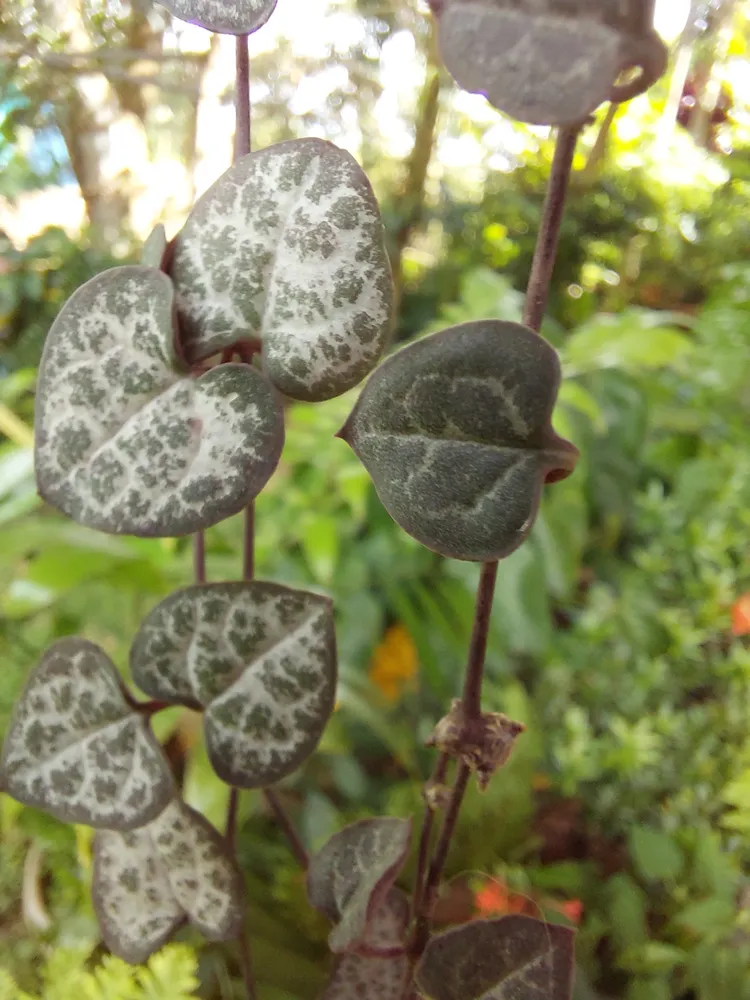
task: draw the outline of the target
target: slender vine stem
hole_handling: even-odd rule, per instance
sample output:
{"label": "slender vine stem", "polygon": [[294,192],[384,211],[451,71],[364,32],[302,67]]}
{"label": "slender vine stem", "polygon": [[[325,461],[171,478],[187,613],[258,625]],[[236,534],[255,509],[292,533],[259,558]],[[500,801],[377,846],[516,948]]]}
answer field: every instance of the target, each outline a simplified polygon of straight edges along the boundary
{"label": "slender vine stem", "polygon": [[[428,802],[426,808],[419,841],[416,877],[412,903],[412,914],[415,919],[421,910],[430,857],[431,840],[435,817],[435,808]],[[442,784],[445,780],[450,757],[446,753],[441,753],[438,758],[428,785],[433,786]]]}
{"label": "slender vine stem", "polygon": [[276,820],[286,837],[293,854],[303,870],[307,869],[309,865],[309,854],[282,803],[277,793],[273,788],[269,787],[262,790],[267,803],[274,814]]}
{"label": "slender vine stem", "polygon": [[[235,105],[236,121],[233,156],[234,162],[251,152],[251,113],[248,35],[238,35],[236,39],[236,68]],[[243,552],[243,579],[249,581],[253,579],[254,573],[255,519],[254,503],[250,503],[245,510]],[[243,923],[238,943],[247,1000],[256,1000],[256,990],[251,952],[247,930]],[[236,857],[237,821],[240,789],[232,786],[229,797],[226,826],[226,840],[230,851]]]}
{"label": "slender vine stem", "polygon": [[205,536],[204,530],[200,530],[193,535],[193,554],[194,578],[196,583],[205,583],[206,579],[206,559]]}
{"label": "slender vine stem", "polygon": [[[539,333],[548,302],[551,281],[556,258],[565,203],[569,187],[576,145],[583,123],[561,129],[558,135],[527,290],[523,315],[524,324]],[[411,948],[412,955],[420,956],[429,940],[429,919],[448,856],[451,842],[471,773],[467,765],[460,760],[442,827],[425,877],[426,857],[434,818],[429,806],[425,812],[420,843],[414,910],[416,919]],[[481,715],[481,693],[490,621],[499,564],[495,561],[483,564],[476,600],[475,613],[462,698],[463,719],[467,721],[477,720]],[[439,759],[437,767],[444,767]]]}
{"label": "slender vine stem", "polygon": [[225,830],[225,837],[228,848],[233,855],[236,853],[237,827],[237,822],[239,799],[239,789],[233,786],[231,786],[227,809],[227,814]]}
{"label": "slender vine stem", "polygon": [[254,969],[247,931],[243,924],[238,940],[238,945],[240,961],[245,988],[247,996],[247,1000],[256,1000],[257,994],[254,975]]}
{"label": "slender vine stem", "polygon": [[462,702],[464,719],[468,721],[479,718],[481,714],[481,695],[491,614],[498,570],[498,562],[491,562],[483,565],[477,594],[475,613],[463,691]]}
{"label": "slender vine stem", "polygon": [[[235,161],[251,152],[251,110],[250,87],[250,68],[247,36],[237,36],[236,41],[236,124],[234,148],[234,157]],[[255,505],[252,501],[245,510],[243,549],[243,580],[249,581],[253,580],[255,568]]]}
{"label": "slender vine stem", "polygon": [[551,281],[557,253],[561,226],[570,180],[577,141],[583,125],[579,124],[561,129],[558,136],[527,289],[523,318],[523,323],[539,333],[548,302]]}

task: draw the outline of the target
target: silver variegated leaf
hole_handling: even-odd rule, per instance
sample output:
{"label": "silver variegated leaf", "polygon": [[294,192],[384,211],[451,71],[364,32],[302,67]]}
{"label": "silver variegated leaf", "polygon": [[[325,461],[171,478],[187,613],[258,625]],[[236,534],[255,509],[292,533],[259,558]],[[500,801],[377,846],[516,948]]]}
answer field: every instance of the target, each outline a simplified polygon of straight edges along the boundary
{"label": "silver variegated leaf", "polygon": [[307,878],[307,889],[311,904],[336,923],[329,937],[329,946],[334,953],[367,950],[368,935],[375,923],[374,940],[378,940],[377,922],[382,903],[388,895],[407,857],[411,835],[411,820],[387,817],[363,820],[349,826],[333,836],[311,861]]}
{"label": "silver variegated leaf", "polygon": [[389,957],[365,957],[354,954],[347,954],[341,957],[335,967],[330,980],[319,1000],[407,1000],[411,995],[411,968],[409,958],[404,953]]}
{"label": "silver variegated leaf", "polygon": [[187,357],[194,361],[244,339],[261,339],[264,372],[283,393],[297,399],[317,401],[336,396],[356,385],[378,363],[389,331],[392,302],[392,284],[379,210],[367,178],[351,155],[318,138],[283,142],[240,159],[197,203],[176,241],[172,271]]}
{"label": "silver variegated leaf", "polygon": [[411,985],[411,964],[405,952],[405,939],[409,916],[409,902],[399,889],[391,889],[374,914],[359,953],[347,953],[337,961],[327,987],[320,1000],[401,1000],[406,997]]}
{"label": "silver variegated leaf", "polygon": [[390,889],[373,913],[362,942],[357,951],[362,957],[394,957],[403,952],[405,947],[405,936],[410,914],[409,900],[401,890],[395,887]]}
{"label": "silver variegated leaf", "polygon": [[109,657],[96,645],[83,639],[65,638],[50,647],[32,673],[15,710],[0,760],[0,786],[19,801],[45,810],[62,821],[123,830],[135,829],[154,818],[175,793],[167,760],[144,717],[133,710],[124,697],[121,679]]}
{"label": "silver variegated leaf", "polygon": [[35,460],[38,489],[43,498],[76,521],[105,532],[146,536],[184,535],[211,525],[241,510],[262,489],[277,464],[283,443],[283,415],[279,395],[262,375],[247,365],[222,365],[196,378],[180,371],[173,346],[173,289],[169,278],[158,269],[130,265],[106,271],[86,283],[67,302],[50,330],[43,354],[38,385]]}
{"label": "silver variegated leaf", "polygon": [[141,251],[140,260],[141,264],[158,270],[162,268],[163,263],[168,244],[166,236],[166,230],[162,224],[158,224],[151,233],[145,242]]}
{"label": "silver variegated leaf", "polygon": [[206,748],[213,767],[222,779],[236,786],[251,788],[271,785],[296,769],[316,748],[334,704],[337,671],[335,633],[330,599],[271,583],[255,582],[198,585],[176,592],[156,607],[144,621],[131,648],[131,669],[135,682],[152,697],[204,709]]}
{"label": "silver variegated leaf", "polygon": [[529,917],[512,915],[496,920],[471,922],[433,937],[415,971],[416,982],[422,994],[432,1000],[571,1000],[574,970],[573,930],[557,925],[550,925]]}
{"label": "silver variegated leaf", "polygon": [[420,340],[389,358],[368,382],[340,435],[350,444],[371,475],[382,503],[402,528],[426,546],[448,557],[485,562],[507,556],[526,539],[537,513],[543,483],[563,478],[572,471],[579,452],[553,431],[550,420],[560,381],[560,364],[555,350],[542,338],[520,324],[489,320],[464,324]]}
{"label": "silver variegated leaf", "polygon": [[274,10],[277,0],[157,0],[168,10],[177,17],[185,21],[196,24],[213,32],[238,35],[253,33],[266,22]]}
{"label": "silver variegated leaf", "polygon": [[[666,48],[644,20],[642,0],[439,0],[439,36],[443,61],[460,86],[471,92],[485,94],[495,107],[517,119],[537,125],[566,125],[584,120],[603,100],[626,100],[648,88],[666,69]],[[639,80],[624,87],[614,85],[623,70],[641,66]]]}
{"label": "silver variegated leaf", "polygon": [[242,922],[244,889],[242,877],[221,836],[199,813],[175,798],[149,825],[124,833],[100,831],[95,838],[92,892],[94,905],[105,942],[112,952],[131,963],[141,963],[167,940],[177,927],[187,920],[212,941],[231,940],[238,935]]}

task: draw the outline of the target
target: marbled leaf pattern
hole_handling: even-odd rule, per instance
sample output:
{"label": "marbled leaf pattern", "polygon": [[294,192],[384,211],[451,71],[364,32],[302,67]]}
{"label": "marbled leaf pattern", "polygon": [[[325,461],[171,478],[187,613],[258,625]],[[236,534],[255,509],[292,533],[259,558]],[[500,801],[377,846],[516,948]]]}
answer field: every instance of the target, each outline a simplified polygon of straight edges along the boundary
{"label": "marbled leaf pattern", "polygon": [[133,680],[152,697],[203,709],[207,751],[214,769],[227,783],[249,788],[273,784],[297,768],[315,750],[334,705],[336,681],[336,648],[331,600],[314,594],[264,582],[197,585],[178,591],[159,604],[144,621],[130,651]]}
{"label": "marbled leaf pattern", "polygon": [[366,819],[352,824],[333,836],[311,860],[307,880],[308,895],[312,905],[337,923],[329,937],[330,948],[335,953],[353,952],[365,946],[370,930],[404,863],[409,850],[411,834],[411,821],[392,817]]}
{"label": "marbled leaf pattern", "polygon": [[405,939],[409,916],[409,902],[400,890],[391,889],[374,914],[363,943],[363,950],[367,953],[347,953],[337,961],[327,987],[320,1000],[401,1000],[406,997],[411,985],[411,966],[405,951]]}
{"label": "marbled leaf pattern", "polygon": [[526,916],[512,915],[495,920],[470,922],[433,937],[416,969],[415,978],[421,993],[431,1000],[571,1000],[574,966],[573,931],[559,925],[551,925]]}
{"label": "marbled leaf pattern", "polygon": [[560,364],[555,350],[542,338],[520,324],[489,320],[465,324],[422,339],[395,354],[370,378],[341,434],[368,468],[383,505],[402,528],[432,550],[455,559],[486,561],[506,557],[525,540],[534,522],[544,481],[564,478],[574,467],[578,450],[554,433],[549,422],[560,382]]}
{"label": "marbled leaf pattern", "polygon": [[96,645],[83,639],[65,638],[49,647],[31,676],[15,710],[0,760],[0,785],[19,802],[41,808],[63,821],[122,830],[132,829],[150,821],[174,794],[174,785],[166,758],[143,716],[132,710],[124,698],[121,680],[109,657]]}
{"label": "marbled leaf pattern", "polygon": [[[445,64],[460,86],[469,91],[486,95],[494,106],[516,119],[538,125],[564,125],[582,121],[600,104],[608,99],[626,100],[645,90],[665,71],[667,50],[649,25],[643,25],[643,0],[443,0],[438,4],[440,48]],[[644,67],[639,84],[615,91],[615,80],[624,70],[637,64]]]}
{"label": "marbled leaf pattern", "polygon": [[276,6],[276,0],[157,0],[175,16],[185,21],[196,24],[213,32],[236,35],[253,33],[267,21]]}
{"label": "marbled leaf pattern", "polygon": [[172,270],[187,356],[192,362],[243,339],[261,339],[264,371],[281,392],[296,399],[320,401],[340,394],[357,384],[378,363],[389,331],[392,303],[392,283],[378,207],[365,174],[349,154],[318,138],[283,142],[241,159],[198,201],[176,241]]}
{"label": "marbled leaf pattern", "polygon": [[126,266],[103,272],[81,287],[64,306],[48,335],[41,363],[37,395],[35,458],[38,489],[44,499],[78,522],[105,532],[146,536],[185,535],[239,512],[264,486],[278,462],[283,444],[283,417],[280,399],[268,381],[248,365],[222,365],[195,379],[180,371],[173,345],[173,293],[170,279],[158,270],[142,266]]}
{"label": "marbled leaf pattern", "polygon": [[92,893],[95,909],[106,944],[115,954],[132,963],[141,963],[164,943],[178,926],[187,919],[210,940],[221,941],[236,938],[242,923],[244,887],[241,874],[227,850],[226,842],[202,816],[178,800],[174,800],[149,824],[131,832],[100,831],[95,838]]}

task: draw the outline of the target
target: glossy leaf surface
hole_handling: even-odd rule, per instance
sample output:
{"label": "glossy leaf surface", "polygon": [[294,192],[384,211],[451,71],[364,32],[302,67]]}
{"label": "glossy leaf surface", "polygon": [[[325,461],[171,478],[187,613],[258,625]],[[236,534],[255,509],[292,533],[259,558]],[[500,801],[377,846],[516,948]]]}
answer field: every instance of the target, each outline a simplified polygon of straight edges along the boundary
{"label": "glossy leaf surface", "polygon": [[283,443],[283,420],[280,400],[268,381],[247,365],[222,365],[195,379],[180,371],[173,345],[173,293],[169,278],[156,269],[131,265],[101,273],[78,290],[64,306],[49,333],[42,358],[37,395],[35,454],[37,482],[42,497],[78,522],[105,532],[146,536],[185,535],[239,512],[264,486],[278,461]]}
{"label": "glossy leaf surface", "polygon": [[224,839],[201,815],[178,800],[174,800],[149,825],[127,833],[102,831],[97,834],[94,845],[93,894],[94,906],[106,944],[117,955],[130,962],[140,963],[163,944],[180,924],[188,920],[211,940],[222,941],[237,937],[242,921],[244,888],[241,873],[228,853]]}
{"label": "glossy leaf surface", "polygon": [[571,1000],[574,958],[573,949],[574,932],[559,925],[550,925],[530,917],[513,915],[496,920],[470,922],[432,938],[415,972],[416,982],[422,993],[432,1000]]}
{"label": "glossy leaf surface", "polygon": [[148,822],[161,811],[175,792],[166,757],[143,716],[133,711],[124,698],[120,677],[108,656],[97,645],[82,639],[66,638],[51,645],[32,674],[18,704],[5,741],[0,766],[0,782],[16,800],[45,810],[60,820],[127,831]]}
{"label": "glossy leaf surface", "polygon": [[159,2],[178,18],[196,24],[213,32],[238,35],[252,33],[262,26],[268,19],[276,6],[276,0],[159,0]]}
{"label": "glossy leaf surface", "polygon": [[188,359],[204,358],[240,340],[261,339],[263,367],[269,378],[283,393],[298,399],[317,401],[339,395],[359,382],[378,362],[389,330],[392,301],[392,285],[379,210],[367,178],[351,155],[318,138],[283,142],[241,159],[200,198],[176,242],[172,271]]}
{"label": "glossy leaf surface", "polygon": [[158,605],[144,621],[131,649],[131,668],[135,682],[153,698],[204,709],[207,753],[216,772],[228,783],[248,788],[273,784],[298,767],[316,747],[333,707],[336,683],[336,650],[332,608],[329,598],[265,582],[198,585],[177,592]]}
{"label": "glossy leaf surface", "polygon": [[546,341],[520,324],[487,320],[457,326],[416,342],[388,359],[369,380],[341,434],[368,469],[382,503],[401,527],[431,549],[451,558],[481,561],[502,558],[516,549],[526,538],[536,517],[543,483],[567,476],[575,465],[577,450],[553,432],[550,420],[560,381],[560,364],[556,353]]}
{"label": "glossy leaf surface", "polygon": [[307,881],[310,903],[337,924],[329,936],[329,945],[334,953],[356,951],[364,946],[383,901],[388,895],[408,855],[411,832],[411,821],[397,818],[375,818],[356,822],[333,836],[311,861]]}
{"label": "glossy leaf surface", "polygon": [[[440,11],[440,47],[445,64],[460,86],[470,92],[485,94],[495,107],[521,121],[539,125],[563,125],[581,122],[600,104],[608,99],[625,100],[646,89],[663,73],[666,63],[665,47],[644,20],[642,0],[445,0],[435,5]],[[623,71],[637,65],[643,68],[638,83],[616,88],[615,81]]]}

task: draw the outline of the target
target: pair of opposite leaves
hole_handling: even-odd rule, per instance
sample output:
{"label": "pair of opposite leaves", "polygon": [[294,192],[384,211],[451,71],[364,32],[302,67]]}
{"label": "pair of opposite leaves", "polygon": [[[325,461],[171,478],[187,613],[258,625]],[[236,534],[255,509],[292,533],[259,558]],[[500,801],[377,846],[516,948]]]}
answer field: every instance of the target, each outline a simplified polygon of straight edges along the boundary
{"label": "pair of opposite leaves", "polygon": [[[92,642],[71,638],[53,644],[31,675],[14,713],[0,759],[0,787],[22,803],[41,808],[62,820],[96,827],[93,891],[95,906],[106,941],[115,952],[130,961],[143,961],[187,918],[213,940],[235,937],[242,917],[242,879],[218,834],[203,818],[178,799],[168,762],[143,713],[137,710],[107,654]],[[154,699],[203,710],[207,754],[218,776],[234,786],[249,788],[269,786],[291,773],[315,750],[333,707],[336,683],[335,637],[331,602],[324,597],[272,584],[257,582],[197,585],[172,594],[147,616],[130,649],[133,680]]]}
{"label": "pair of opposite leaves", "polygon": [[[325,141],[303,138],[240,159],[198,202],[173,247],[168,275],[153,266],[117,267],[94,278],[70,297],[50,331],[41,362],[37,398],[35,461],[40,495],[74,519],[98,530],[144,536],[179,536],[205,528],[238,512],[260,492],[278,463],[285,435],[280,393],[316,402],[353,388],[375,365],[383,351],[390,323],[392,288],[379,211],[368,181],[351,156]],[[481,561],[505,556],[522,542],[533,522],[543,482],[560,478],[574,467],[575,449],[555,435],[549,422],[560,378],[558,356],[544,340],[518,324],[485,321],[446,330],[398,352],[372,377],[341,434],[363,460],[388,511],[405,530],[444,556]],[[188,367],[248,338],[261,339],[263,373],[246,364],[221,364],[195,377]],[[157,238],[146,254],[161,264],[164,247]]]}
{"label": "pair of opposite leaves", "polygon": [[[429,0],[439,22],[439,44],[444,63],[459,85],[470,92],[484,94],[496,108],[519,120],[536,125],[566,125],[581,122],[604,101],[623,102],[647,90],[666,69],[667,50],[653,29],[653,0]],[[618,83],[618,77],[629,71],[637,75],[626,83]]]}
{"label": "pair of opposite leaves", "polygon": [[338,958],[329,985],[320,1000],[408,1000],[415,997],[415,983],[420,995],[435,1000],[508,1000],[513,996],[531,1000],[569,1000],[573,986],[573,932],[563,927],[551,927],[531,918],[512,916],[497,920],[472,922],[433,937],[414,970],[407,953],[409,905],[405,896],[393,886],[409,854],[412,822],[396,818],[375,818],[354,823],[332,837],[311,861],[307,879],[309,901],[335,924],[328,943]]}

